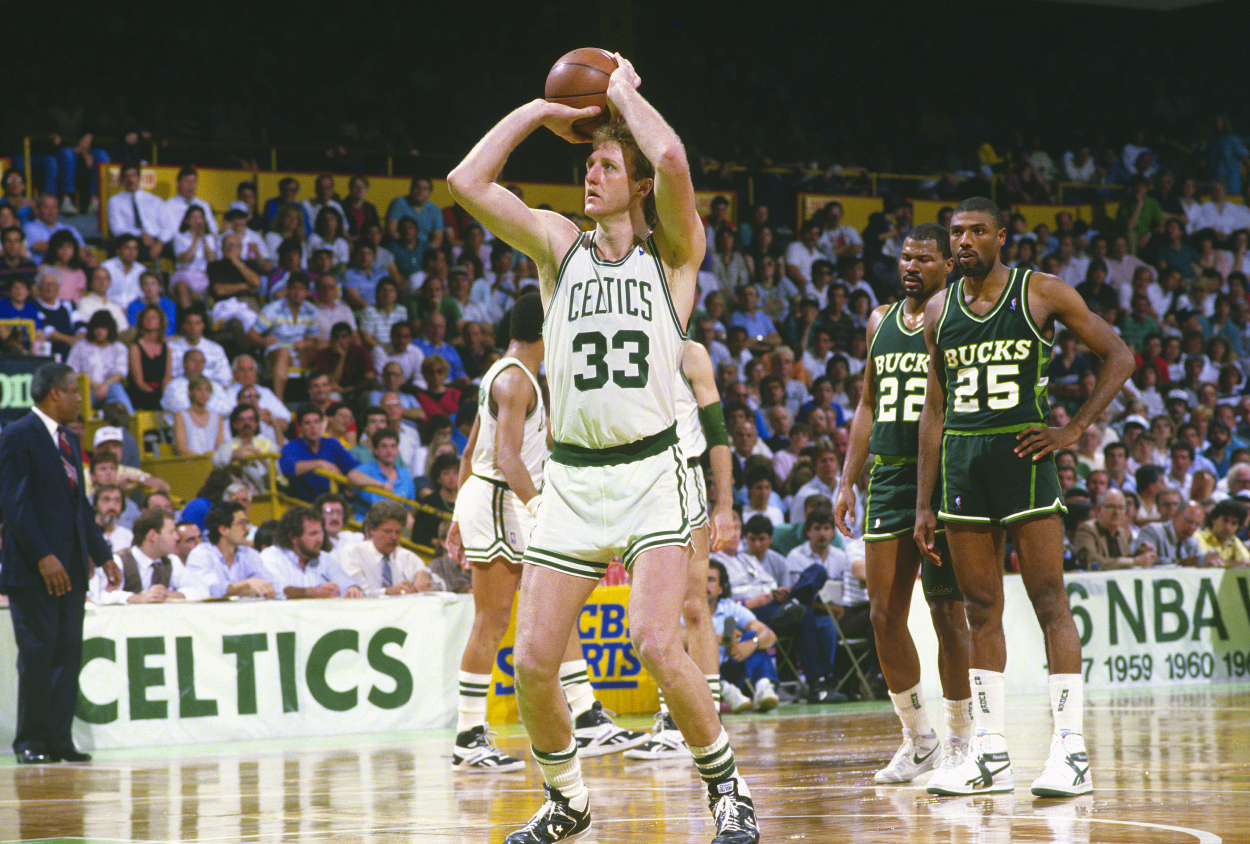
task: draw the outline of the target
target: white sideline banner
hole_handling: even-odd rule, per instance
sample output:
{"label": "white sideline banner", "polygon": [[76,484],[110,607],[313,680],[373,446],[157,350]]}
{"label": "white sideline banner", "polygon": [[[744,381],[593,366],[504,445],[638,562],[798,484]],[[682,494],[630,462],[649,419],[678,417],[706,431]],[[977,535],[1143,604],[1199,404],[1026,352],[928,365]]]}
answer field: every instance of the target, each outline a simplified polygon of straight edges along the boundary
{"label": "white sideline banner", "polygon": [[[107,748],[422,729],[448,726],[455,721],[459,661],[474,618],[471,596],[441,593],[370,599],[211,602],[202,604],[130,605],[89,609],[85,618],[83,666],[74,735],[80,749]],[[0,742],[11,745],[16,717],[16,651],[11,624],[5,618],[0,633],[0,663],[12,679],[0,698]]]}
{"label": "white sideline banner", "polygon": [[[1099,690],[1250,681],[1250,569],[1147,568],[1116,571],[1066,573],[1065,582],[1076,626],[1082,642],[1082,672],[1088,689]],[[1008,694],[1047,694],[1049,666],[1042,635],[1019,574],[1007,574],[1004,579],[1004,625],[1007,651],[1006,682]],[[908,623],[921,658],[923,689],[930,700],[941,696],[937,671],[937,643],[922,590],[918,580]]]}

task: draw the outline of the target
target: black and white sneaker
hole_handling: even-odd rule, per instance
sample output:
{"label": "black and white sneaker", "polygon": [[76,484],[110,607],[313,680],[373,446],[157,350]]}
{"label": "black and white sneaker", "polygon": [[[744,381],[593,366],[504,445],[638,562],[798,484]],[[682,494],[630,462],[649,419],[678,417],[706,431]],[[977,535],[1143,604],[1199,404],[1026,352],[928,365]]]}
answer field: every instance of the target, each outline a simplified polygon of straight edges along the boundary
{"label": "black and white sneaker", "polygon": [[653,730],[644,742],[635,748],[625,751],[624,756],[630,759],[652,761],[674,759],[689,760],[693,757],[680,733],[668,712],[657,712]]}
{"label": "black and white sneaker", "polygon": [[461,732],[457,735],[451,768],[455,771],[477,773],[504,772],[520,770],[525,767],[525,762],[500,751],[495,745],[486,724]]}
{"label": "black and white sneaker", "polygon": [[604,710],[601,702],[595,701],[592,708],[578,716],[574,724],[574,735],[577,743],[579,756],[586,758],[617,752],[633,748],[645,742],[649,737],[647,732],[627,730],[615,724],[610,713]]}
{"label": "black and white sneaker", "polygon": [[591,824],[589,809],[579,812],[573,809],[563,794],[548,785],[544,785],[546,801],[540,809],[524,827],[514,832],[505,838],[503,844],[552,844],[552,842],[569,842],[579,840],[590,830]]}
{"label": "black and white sneaker", "polygon": [[710,844],[756,844],[759,840],[759,831],[752,800],[745,782],[739,775],[734,778],[714,783],[709,783],[708,788],[710,808],[716,825],[717,833]]}

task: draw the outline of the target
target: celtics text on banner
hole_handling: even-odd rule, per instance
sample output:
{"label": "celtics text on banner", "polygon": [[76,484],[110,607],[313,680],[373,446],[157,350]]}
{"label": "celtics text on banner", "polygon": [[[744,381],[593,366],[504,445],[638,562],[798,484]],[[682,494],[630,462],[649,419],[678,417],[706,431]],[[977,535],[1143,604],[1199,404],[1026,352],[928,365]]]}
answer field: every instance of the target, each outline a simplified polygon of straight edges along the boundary
{"label": "celtics text on banner", "polygon": [[[84,652],[75,735],[81,746],[100,748],[418,729],[446,726],[454,722],[458,665],[473,619],[471,596],[438,594],[379,599],[287,601],[243,601],[108,607],[88,612],[84,630]],[[15,723],[16,677],[11,674],[10,689],[0,697],[0,741],[11,741]],[[14,665],[15,653],[10,624],[0,627],[0,661]]]}

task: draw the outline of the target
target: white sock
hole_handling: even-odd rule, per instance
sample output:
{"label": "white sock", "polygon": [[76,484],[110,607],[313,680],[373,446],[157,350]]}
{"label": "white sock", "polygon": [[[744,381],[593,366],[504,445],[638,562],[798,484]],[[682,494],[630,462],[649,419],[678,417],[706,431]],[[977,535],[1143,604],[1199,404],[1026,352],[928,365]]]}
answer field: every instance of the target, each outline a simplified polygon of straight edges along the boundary
{"label": "white sock", "polygon": [[714,705],[718,712],[722,700],[721,679],[719,674],[709,674],[704,676],[706,681],[712,694]]}
{"label": "white sock", "polygon": [[705,782],[712,783],[719,782],[735,777],[737,772],[734,754],[729,744],[727,733],[723,727],[714,742],[707,746],[689,746],[700,776]]}
{"label": "white sock", "polygon": [[943,698],[948,735],[968,743],[973,735],[973,702],[972,698],[961,700],[951,700]]}
{"label": "white sock", "polygon": [[463,732],[486,723],[487,699],[491,681],[491,674],[476,674],[459,671],[459,694],[457,732]]}
{"label": "white sock", "polygon": [[897,694],[891,692],[889,695],[897,715],[902,723],[905,734],[917,737],[927,737],[935,734],[926,712],[923,691],[918,683],[913,687]]}
{"label": "white sock", "polygon": [[575,810],[584,812],[588,804],[588,791],[582,779],[575,737],[568,748],[562,752],[551,754],[543,753],[534,748],[530,748],[542,771],[546,783],[561,793]]}
{"label": "white sock", "polygon": [[1049,687],[1055,733],[1065,731],[1083,735],[1083,676],[1079,674],[1051,674],[1049,680]]}
{"label": "white sock", "polygon": [[665,715],[668,715],[669,711],[663,691],[661,690],[659,693],[659,712]]}
{"label": "white sock", "polygon": [[977,734],[987,733],[1005,735],[1005,679],[1003,673],[973,668],[969,672],[974,701],[973,718]]}
{"label": "white sock", "polygon": [[592,708],[595,701],[593,689],[590,683],[586,661],[582,659],[565,662],[560,665],[559,672],[560,681],[574,720],[579,716]]}

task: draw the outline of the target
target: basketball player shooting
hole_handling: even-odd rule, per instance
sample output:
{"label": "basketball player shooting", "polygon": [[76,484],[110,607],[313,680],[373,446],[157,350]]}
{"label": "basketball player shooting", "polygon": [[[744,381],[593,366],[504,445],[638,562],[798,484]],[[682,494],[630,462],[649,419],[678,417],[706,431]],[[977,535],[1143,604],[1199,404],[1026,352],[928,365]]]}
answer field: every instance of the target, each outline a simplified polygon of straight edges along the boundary
{"label": "basketball player shooting", "polygon": [[555,212],[532,209],[496,182],[508,155],[531,133],[544,126],[573,143],[587,140],[574,125],[602,115],[600,107],[576,108],[540,99],[520,106],[489,131],[447,179],[455,199],[503,240],[532,258],[539,268],[554,443],[535,530],[525,555],[514,654],[519,708],[545,781],[546,801],[527,825],[506,838],[506,844],[538,844],[579,839],[591,828],[588,795],[557,670],[577,615],[615,555],[620,554],[632,576],[629,616],[634,646],[645,668],[656,678],[706,784],[717,831],[713,844],[754,844],[759,838],[750,792],[739,773],[703,674],[683,649],[679,621],[685,596],[690,523],[680,486],[684,464],[675,425],[674,390],[685,329],[696,296],[696,271],[706,249],[685,151],[679,137],[637,90],[641,80],[631,64],[618,55],[605,92],[611,121],[595,130],[584,183],[584,213],[597,224],[588,234]]}

